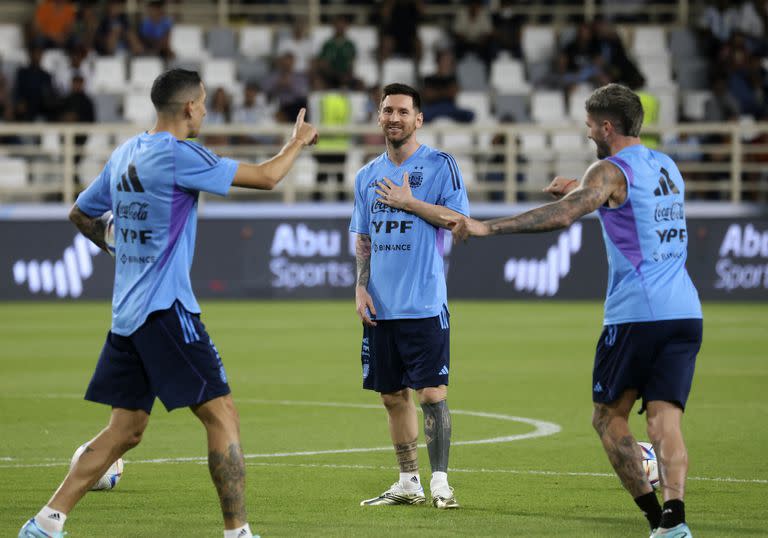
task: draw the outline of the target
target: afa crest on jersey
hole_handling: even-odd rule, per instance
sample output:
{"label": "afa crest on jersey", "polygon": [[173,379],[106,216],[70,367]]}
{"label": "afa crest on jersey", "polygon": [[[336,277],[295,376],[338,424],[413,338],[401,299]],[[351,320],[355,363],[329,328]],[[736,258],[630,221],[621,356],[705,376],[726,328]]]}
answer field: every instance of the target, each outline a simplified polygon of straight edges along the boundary
{"label": "afa crest on jersey", "polygon": [[412,189],[420,187],[423,181],[423,173],[422,171],[423,167],[415,167],[414,171],[409,174],[409,184]]}

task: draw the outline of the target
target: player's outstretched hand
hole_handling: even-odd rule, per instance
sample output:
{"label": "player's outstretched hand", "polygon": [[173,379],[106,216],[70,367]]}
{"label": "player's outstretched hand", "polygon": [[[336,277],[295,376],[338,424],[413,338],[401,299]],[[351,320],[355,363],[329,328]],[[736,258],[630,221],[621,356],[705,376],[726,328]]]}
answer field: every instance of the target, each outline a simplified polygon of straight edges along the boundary
{"label": "player's outstretched hand", "polygon": [[485,222],[480,221],[464,216],[443,216],[448,222],[448,226],[451,230],[454,244],[461,242],[465,242],[470,236],[481,237],[491,235],[491,230],[490,225]]}
{"label": "player's outstretched hand", "polygon": [[305,145],[312,145],[316,143],[318,139],[318,133],[315,127],[311,124],[304,121],[306,110],[305,108],[301,108],[297,116],[295,125],[293,130],[292,137],[301,141]]}
{"label": "player's outstretched hand", "polygon": [[397,209],[407,209],[408,204],[412,198],[412,191],[410,187],[408,171],[403,176],[402,185],[399,186],[389,179],[385,177],[375,185],[377,186],[375,193],[379,196],[378,201]]}
{"label": "player's outstretched hand", "polygon": [[577,179],[568,178],[556,176],[548,186],[543,189],[544,192],[548,192],[554,197],[559,199],[571,192],[573,190],[577,188],[579,183]]}
{"label": "player's outstretched hand", "polygon": [[371,319],[371,318],[376,316],[376,311],[371,297],[366,288],[358,285],[355,292],[356,298],[356,311],[363,324],[370,327],[376,326],[376,322]]}

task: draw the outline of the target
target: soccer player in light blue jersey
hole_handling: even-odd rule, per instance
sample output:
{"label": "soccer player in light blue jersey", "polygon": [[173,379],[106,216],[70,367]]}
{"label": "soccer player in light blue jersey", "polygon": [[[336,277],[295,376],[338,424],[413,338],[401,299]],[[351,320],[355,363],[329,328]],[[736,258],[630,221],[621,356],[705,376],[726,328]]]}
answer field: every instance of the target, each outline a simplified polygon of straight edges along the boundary
{"label": "soccer player in light blue jersey", "polygon": [[199,192],[225,195],[232,185],[270,191],[288,172],[304,146],[315,143],[318,134],[313,126],[303,121],[305,110],[300,111],[290,139],[276,156],[261,164],[240,163],[217,155],[187,138],[197,137],[205,114],[206,91],[198,73],[175,68],[157,77],[150,94],[158,116],[154,128],[128,140],[114,151],[100,174],[78,198],[69,217],[85,236],[106,251],[104,212],[111,211],[114,218],[116,264],[112,308],[112,323],[85,398],[112,407],[109,424],[92,439],[46,506],[20,529],[19,538],[63,537],[63,525],[70,511],[114,461],[141,441],[156,396],[169,410],[187,406],[200,419],[207,432],[209,470],[220,500],[226,538],[253,537],[245,515],[245,469],[239,434],[239,420],[220,355],[200,319],[200,310],[191,287],[190,272],[194,252]]}
{"label": "soccer player in light blue jersey", "polygon": [[469,214],[467,196],[458,166],[451,155],[419,143],[414,133],[423,123],[419,93],[408,85],[390,84],[384,88],[379,108],[378,122],[385,136],[386,152],[363,167],[356,176],[354,210],[349,230],[356,233],[357,284],[356,289],[356,309],[364,327],[361,356],[364,389],[378,391],[389,416],[389,430],[400,468],[400,479],[381,495],[361,502],[364,506],[420,504],[426,501],[419,474],[417,453],[418,421],[410,390],[417,391],[424,417],[424,431],[432,472],[430,491],[433,505],[441,510],[459,507],[447,477],[452,419],[446,402],[450,363],[449,348],[449,316],[442,254],[443,234],[450,218]]}
{"label": "soccer player in light blue jersey", "polygon": [[[598,341],[593,372],[593,423],[609,459],[619,477],[649,521],[654,537],[691,537],[686,523],[683,498],[689,460],[681,431],[682,416],[692,384],[695,362],[702,340],[702,312],[698,294],[686,270],[687,234],[684,206],[684,182],[676,165],[666,154],[646,148],[638,138],[644,117],[639,97],[626,87],[611,83],[594,91],[586,103],[588,135],[596,143],[599,161],[590,166],[581,180],[557,178],[545,189],[561,200],[515,216],[480,222],[466,218],[455,219],[452,232],[456,241],[504,233],[544,232],[567,227],[577,219],[597,209],[608,257],[609,271],[603,333]],[[636,400],[642,398],[641,413],[647,410],[647,431],[657,453],[664,504],[662,509],[641,465],[641,451],[628,427],[628,417]]]}

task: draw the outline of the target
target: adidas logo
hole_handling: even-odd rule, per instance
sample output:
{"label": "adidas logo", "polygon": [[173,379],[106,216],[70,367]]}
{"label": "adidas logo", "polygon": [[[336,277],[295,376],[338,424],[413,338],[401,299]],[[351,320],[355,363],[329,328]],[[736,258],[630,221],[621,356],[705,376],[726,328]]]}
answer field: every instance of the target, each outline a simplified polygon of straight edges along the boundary
{"label": "adidas logo", "polygon": [[449,374],[449,370],[447,366],[444,365],[439,372],[439,375],[447,375]]}
{"label": "adidas logo", "polygon": [[665,168],[661,168],[661,172],[664,176],[659,178],[659,186],[654,191],[654,195],[658,197],[661,196],[666,196],[672,194],[679,194],[679,190],[676,186],[674,182],[670,179],[669,174]]}
{"label": "adidas logo", "polygon": [[570,228],[559,235],[557,243],[547,249],[546,259],[520,259],[512,258],[507,261],[504,267],[504,282],[514,282],[515,290],[521,292],[533,292],[540,296],[554,296],[558,291],[560,281],[569,273],[571,266],[571,256],[579,252],[582,244],[582,224],[576,221]]}
{"label": "adidas logo", "polygon": [[54,512],[48,516],[48,519],[59,521],[61,520],[61,516],[60,513],[56,512]]}
{"label": "adidas logo", "polygon": [[593,392],[599,393],[603,391],[603,389],[599,381],[598,383],[596,383],[593,389]]}
{"label": "adidas logo", "polygon": [[419,478],[416,476],[412,476],[409,480],[415,484],[419,484]]}
{"label": "adidas logo", "polygon": [[139,179],[135,166],[131,163],[128,167],[128,172],[121,175],[121,182],[117,184],[117,190],[121,192],[144,192],[144,188]]}
{"label": "adidas logo", "polygon": [[247,530],[247,529],[244,528],[238,533],[237,538],[242,538],[248,536],[249,534]]}

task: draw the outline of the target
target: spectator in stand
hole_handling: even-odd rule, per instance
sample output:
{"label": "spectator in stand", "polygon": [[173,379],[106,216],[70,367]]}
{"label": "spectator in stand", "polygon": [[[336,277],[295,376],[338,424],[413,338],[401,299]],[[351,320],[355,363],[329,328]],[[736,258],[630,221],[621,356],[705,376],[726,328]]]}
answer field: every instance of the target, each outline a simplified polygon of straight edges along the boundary
{"label": "spectator in stand", "polygon": [[395,56],[413,59],[417,61],[421,59],[422,49],[418,34],[418,29],[423,19],[424,9],[421,0],[383,0],[379,15],[380,41],[380,52],[382,60]]}
{"label": "spectator in stand", "polygon": [[711,88],[712,95],[705,103],[704,121],[709,122],[724,122],[737,121],[739,117],[739,102],[728,92],[728,86],[726,77],[722,75],[714,78]]}
{"label": "spectator in stand", "polygon": [[741,114],[751,116],[757,119],[761,119],[766,115],[767,107],[764,97],[764,90],[762,80],[762,71],[759,58],[751,56],[747,50],[745,37],[739,32],[734,32],[728,45],[723,49],[722,60],[726,70],[729,93],[734,97],[739,104]]}
{"label": "spectator in stand", "polygon": [[455,17],[452,32],[455,44],[456,56],[460,59],[470,52],[489,64],[492,58],[492,42],[493,26],[490,12],[481,0],[472,0],[461,8],[460,8]]}
{"label": "spectator in stand", "polygon": [[698,21],[698,27],[705,45],[705,49],[709,56],[713,58],[717,56],[722,45],[729,41],[732,31],[737,27],[739,20],[739,7],[734,5],[728,0],[717,0],[712,4],[708,5],[704,10]]}
{"label": "spectator in stand", "polygon": [[309,90],[309,84],[307,75],[296,72],[294,66],[294,57],[292,53],[286,51],[276,59],[275,68],[272,72],[263,82],[263,89],[271,103],[276,104],[283,117],[288,118],[296,117],[300,108],[306,107]]}
{"label": "spectator in stand", "polygon": [[87,50],[92,50],[95,45],[95,37],[99,22],[99,17],[94,3],[90,2],[81,2],[78,9],[72,33],[71,46],[76,47],[83,47]]}
{"label": "spectator in stand", "polygon": [[[267,102],[266,96],[262,93],[258,84],[254,82],[250,82],[245,85],[243,101],[242,105],[236,106],[234,110],[232,118],[234,123],[239,124],[248,124],[256,126],[267,126],[275,124],[275,107]],[[273,136],[241,136],[237,138],[237,143],[246,144],[279,144],[279,139]]]}
{"label": "spectator in stand", "polygon": [[66,48],[71,45],[77,12],[75,4],[67,0],[44,0],[36,7],[33,24],[33,40],[35,44],[47,48]]}
{"label": "spectator in stand", "polygon": [[492,46],[494,56],[501,52],[506,52],[513,57],[522,59],[523,55],[521,45],[521,30],[526,20],[525,16],[520,13],[516,6],[516,0],[502,0],[500,7],[492,16],[493,26],[493,33]]}
{"label": "spectator in stand", "polygon": [[[72,78],[70,85],[71,90],[61,102],[59,109],[60,113],[59,119],[63,122],[72,123],[94,123],[96,119],[95,116],[95,108],[92,99],[86,94],[85,87],[85,80],[81,75],[75,74]],[[74,143],[77,148],[82,148],[87,141],[87,135],[83,134],[79,134],[74,137]],[[82,157],[81,152],[78,151],[75,156],[75,164],[79,163]]]}
{"label": "spectator in stand", "polygon": [[749,52],[760,54],[766,54],[768,43],[766,39],[766,28],[768,28],[768,2],[760,0],[747,0],[742,3],[738,10],[738,15],[735,27],[737,29],[745,35]]}
{"label": "spectator in stand", "polygon": [[563,51],[568,61],[567,70],[574,78],[576,82],[588,82],[596,86],[603,80],[604,76],[601,67],[601,59],[599,43],[595,38],[592,26],[587,23],[583,23],[578,26],[577,32],[574,38],[564,46]]}
{"label": "spectator in stand", "polygon": [[598,64],[603,75],[597,83],[598,87],[614,81],[632,88],[642,87],[645,82],[643,75],[629,57],[620,36],[615,27],[603,18],[597,17],[593,23],[593,32],[595,43],[594,47],[599,53]]}
{"label": "spectator in stand", "polygon": [[109,56],[122,53],[136,55],[143,54],[143,47],[140,39],[133,29],[128,17],[125,12],[125,0],[109,0],[104,14],[97,28],[95,38],[95,49],[101,55]]}
{"label": "spectator in stand", "polygon": [[68,56],[69,62],[64,65],[57,65],[56,70],[52,74],[55,86],[58,94],[63,95],[70,93],[73,77],[79,75],[84,81],[84,86],[86,91],[90,91],[90,86],[89,82],[93,80],[94,68],[92,63],[88,59],[88,51],[84,45],[77,45],[70,50]]}
{"label": "spectator in stand", "polygon": [[54,88],[51,74],[44,70],[40,65],[43,49],[37,45],[29,50],[29,65],[18,69],[16,73],[16,79],[14,87],[15,116],[20,121],[36,121],[41,119],[51,121],[55,119],[57,94]]}
{"label": "spectator in stand", "polygon": [[[223,125],[231,123],[232,118],[231,103],[231,97],[224,88],[218,87],[214,92],[210,99],[210,105],[207,109],[206,120],[207,125]],[[226,135],[210,134],[205,136],[205,143],[209,146],[226,145],[230,142]]]}
{"label": "spectator in stand", "polygon": [[276,52],[278,56],[288,52],[294,55],[295,63],[295,68],[298,73],[308,73],[312,65],[314,54],[314,47],[311,39],[308,34],[306,20],[302,18],[297,18],[293,23],[290,35],[285,36],[279,39]]}
{"label": "spectator in stand", "polygon": [[[0,123],[7,122],[11,122],[15,121],[13,100],[10,88],[6,77],[0,68]],[[7,145],[20,143],[19,137],[12,135],[2,135],[0,138],[0,144]]]}
{"label": "spectator in stand", "polygon": [[469,123],[473,121],[475,115],[472,111],[459,108],[456,104],[456,99],[459,89],[454,56],[450,50],[445,49],[438,52],[437,57],[437,72],[425,78],[422,93],[422,112],[426,123],[438,118],[448,118],[461,123]]}
{"label": "spectator in stand", "polygon": [[139,36],[143,44],[146,53],[160,56],[164,59],[168,59],[173,58],[173,52],[170,48],[170,35],[173,25],[173,20],[165,13],[165,2],[161,0],[150,1],[148,5],[145,17],[142,21],[139,30]]}
{"label": "spectator in stand", "polygon": [[336,16],[334,20],[334,35],[324,43],[318,57],[318,66],[319,74],[323,77],[325,86],[333,89],[354,87],[353,71],[356,49],[354,44],[347,36],[348,20],[343,16]]}

